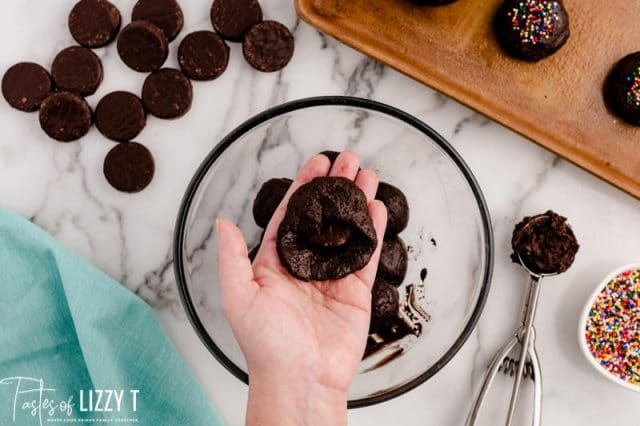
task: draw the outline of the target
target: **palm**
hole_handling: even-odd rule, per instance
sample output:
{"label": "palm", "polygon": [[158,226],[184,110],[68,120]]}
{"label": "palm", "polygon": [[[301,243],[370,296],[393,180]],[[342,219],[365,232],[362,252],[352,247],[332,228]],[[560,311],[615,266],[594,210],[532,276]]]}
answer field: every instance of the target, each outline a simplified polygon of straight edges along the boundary
{"label": "palm", "polygon": [[[281,264],[276,249],[276,232],[287,204],[283,202],[266,231],[262,246],[252,266],[246,258],[246,245],[243,249],[244,260],[236,260],[236,275],[239,261],[250,267],[234,284],[243,290],[226,295],[221,260],[221,283],[223,291],[223,306],[247,360],[250,371],[271,371],[308,379],[336,389],[347,389],[364,350],[369,323],[371,300],[371,289],[379,255],[378,249],[371,263],[364,269],[339,280],[320,282],[303,282],[292,277]],[[367,195],[368,199],[372,199],[377,187],[377,179],[364,172],[364,179],[357,178],[356,183],[360,185]],[[383,235],[386,216],[378,204],[372,203],[379,208],[373,208],[372,214],[378,235]],[[325,171],[303,169],[294,186],[304,183],[314,177],[327,174],[328,164]],[[359,170],[357,161],[347,164],[347,169]],[[335,168],[341,164],[337,160]]]}

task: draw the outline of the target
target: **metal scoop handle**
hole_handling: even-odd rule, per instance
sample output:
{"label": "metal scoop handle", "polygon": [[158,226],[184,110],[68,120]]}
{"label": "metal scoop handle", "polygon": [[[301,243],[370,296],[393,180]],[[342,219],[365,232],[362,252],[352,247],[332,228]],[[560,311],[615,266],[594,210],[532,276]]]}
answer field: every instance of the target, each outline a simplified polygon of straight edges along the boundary
{"label": "metal scoop handle", "polygon": [[[503,361],[519,343],[518,337],[514,336],[500,348],[494,357],[491,363],[483,381],[482,386],[475,400],[465,424],[467,426],[475,426],[480,412],[490,388],[498,374]],[[534,407],[531,426],[540,426],[541,422],[542,402],[542,378],[541,369],[537,353],[533,345],[530,345],[528,351],[524,351],[528,356],[528,362],[530,362],[533,370],[534,392]]]}
{"label": "metal scoop handle", "polygon": [[514,336],[497,352],[492,361],[466,423],[467,426],[474,426],[487,394],[504,360],[519,342],[522,347],[519,357],[509,409],[506,425],[511,426],[527,358],[532,365],[534,374],[534,408],[532,422],[533,426],[540,426],[542,399],[542,377],[540,365],[535,348],[535,332],[533,324],[538,302],[542,277],[532,274],[528,292],[523,310],[522,324]]}

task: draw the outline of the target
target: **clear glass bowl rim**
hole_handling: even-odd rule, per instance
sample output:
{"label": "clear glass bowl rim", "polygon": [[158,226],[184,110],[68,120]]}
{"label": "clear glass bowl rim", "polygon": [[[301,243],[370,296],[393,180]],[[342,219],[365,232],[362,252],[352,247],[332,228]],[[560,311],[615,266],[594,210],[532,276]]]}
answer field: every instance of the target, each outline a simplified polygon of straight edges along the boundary
{"label": "clear glass bowl rim", "polygon": [[195,196],[203,180],[212,166],[224,151],[244,135],[256,127],[278,116],[303,109],[328,106],[351,107],[377,112],[399,120],[423,133],[440,147],[459,169],[470,186],[480,212],[483,233],[485,237],[484,250],[485,259],[483,271],[483,279],[477,302],[462,332],[448,351],[431,367],[407,383],[376,395],[347,402],[349,408],[359,408],[377,404],[399,396],[415,388],[436,374],[455,356],[467,340],[478,322],[488,298],[494,266],[494,240],[490,214],[482,191],[470,168],[451,144],[432,128],[412,115],[389,105],[368,99],[346,96],[320,96],[295,100],[278,105],[257,114],[240,125],[221,140],[208,155],[198,169],[188,186],[180,207],[175,227],[173,253],[174,257],[174,271],[179,294],[188,319],[203,343],[216,359],[233,375],[247,385],[249,381],[248,375],[227,357],[209,335],[199,317],[188,289],[183,258],[183,248],[186,234],[188,214]]}

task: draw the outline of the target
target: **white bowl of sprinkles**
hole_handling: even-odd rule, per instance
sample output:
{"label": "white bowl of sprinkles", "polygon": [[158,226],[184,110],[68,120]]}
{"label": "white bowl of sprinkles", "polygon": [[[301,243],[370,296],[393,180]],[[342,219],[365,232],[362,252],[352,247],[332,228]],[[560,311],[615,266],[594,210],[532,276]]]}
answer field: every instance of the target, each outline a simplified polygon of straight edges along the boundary
{"label": "white bowl of sprinkles", "polygon": [[579,327],[579,339],[582,350],[589,362],[599,372],[610,380],[630,390],[640,392],[640,264],[632,264],[616,269],[601,282],[589,299],[583,311]]}

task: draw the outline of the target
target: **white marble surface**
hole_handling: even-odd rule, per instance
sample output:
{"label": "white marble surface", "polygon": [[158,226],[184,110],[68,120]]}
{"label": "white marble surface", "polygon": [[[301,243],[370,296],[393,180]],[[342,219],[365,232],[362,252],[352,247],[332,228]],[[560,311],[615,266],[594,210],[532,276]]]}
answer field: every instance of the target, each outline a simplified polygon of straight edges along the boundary
{"label": "white marble surface", "polygon": [[[206,351],[188,324],[176,293],[171,257],[173,227],[180,199],[196,167],[221,136],[255,113],[286,100],[315,95],[344,94],[367,97],[394,105],[424,120],[452,142],[469,163],[484,190],[494,221],[497,259],[491,296],[477,329],[455,359],[431,380],[404,396],[378,406],[351,411],[350,422],[354,425],[402,424],[461,425],[479,379],[497,346],[508,337],[518,320],[525,275],[508,261],[508,241],[514,223],[524,215],[551,208],[569,216],[583,247],[574,267],[567,273],[544,284],[537,321],[537,344],[544,371],[544,425],[636,424],[640,395],[615,386],[596,374],[581,356],[576,340],[579,311],[599,279],[617,266],[640,260],[640,211],[638,201],[483,117],[401,75],[370,60],[298,21],[290,0],[263,0],[265,16],[283,21],[296,34],[296,52],[291,64],[281,73],[268,75],[253,71],[242,58],[239,46],[232,46],[230,69],[216,82],[194,84],[195,99],[191,113],[175,122],[152,119],[137,140],[150,146],[157,160],[157,175],[151,186],[138,196],[119,194],[109,187],[100,173],[104,156],[113,145],[94,130],[80,142],[64,145],[50,140],[38,129],[37,114],[22,114],[0,101],[0,202],[46,229],[65,245],[85,257],[145,299],[156,310],[169,333],[229,425],[242,425],[247,388],[224,370]],[[75,0],[5,0],[0,18],[0,73],[17,61],[30,60],[49,66],[56,52],[73,42],[66,28],[66,16]],[[106,78],[97,95],[88,100],[94,107],[101,95],[118,88],[138,92],[144,76],[129,70],[120,62],[113,46],[96,51],[104,61]],[[179,39],[192,30],[209,28],[208,15],[210,0],[182,0],[187,25]],[[127,20],[134,0],[114,0]],[[176,64],[174,43],[169,65]],[[486,424],[500,424],[494,415]]]}

